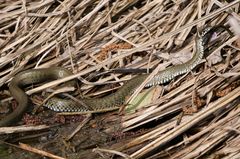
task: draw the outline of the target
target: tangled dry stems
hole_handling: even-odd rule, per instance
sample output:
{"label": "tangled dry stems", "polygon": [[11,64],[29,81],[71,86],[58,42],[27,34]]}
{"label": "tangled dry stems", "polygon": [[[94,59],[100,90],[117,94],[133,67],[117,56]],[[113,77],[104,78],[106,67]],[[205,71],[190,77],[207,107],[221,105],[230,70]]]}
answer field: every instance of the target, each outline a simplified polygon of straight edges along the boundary
{"label": "tangled dry stems", "polygon": [[[6,85],[13,76],[20,71],[25,69],[58,66],[64,67],[72,70],[75,74],[66,78],[46,84],[28,91],[29,94],[41,91],[49,87],[75,78],[86,79],[94,72],[101,72],[121,67],[138,68],[151,68],[158,65],[157,69],[163,69],[172,63],[187,61],[194,45],[194,36],[197,30],[201,29],[204,25],[215,25],[219,24],[226,25],[230,14],[239,21],[237,1],[226,4],[216,0],[208,1],[165,1],[156,0],[150,1],[126,1],[113,1],[103,0],[97,1],[89,0],[85,1],[65,0],[60,1],[50,0],[41,1],[21,0],[9,1],[5,0],[0,6],[0,86]],[[155,127],[149,132],[131,141],[119,150],[123,151],[142,144],[144,145],[138,150],[134,149],[128,155],[133,158],[141,157],[152,150],[161,146],[188,131],[193,127],[198,127],[199,131],[188,138],[183,134],[184,139],[177,144],[168,146],[165,150],[171,153],[172,158],[195,158],[208,152],[221,141],[225,141],[229,144],[216,151],[214,155],[223,154],[228,158],[239,154],[239,148],[231,151],[228,149],[240,144],[239,135],[239,107],[238,102],[239,92],[239,84],[235,85],[233,89],[229,89],[231,82],[238,82],[239,63],[238,46],[231,44],[239,38],[235,36],[226,41],[211,54],[219,53],[221,48],[228,47],[226,60],[220,59],[216,65],[213,61],[213,66],[202,69],[200,75],[187,75],[174,82],[169,84],[170,91],[161,96],[159,96],[144,108],[132,114],[128,114],[123,117],[122,124],[123,131],[131,130],[175,112],[179,112],[186,103],[194,103],[195,95],[205,100],[205,108],[200,109],[198,113],[189,116],[185,114],[180,123],[176,125],[177,118],[173,118]],[[107,76],[103,76],[95,82],[104,84],[109,81],[123,81],[127,76],[112,73]],[[86,93],[99,86],[87,81],[82,90]],[[217,97],[214,91],[226,90],[222,97]],[[177,55],[182,52],[182,59],[170,57],[175,51]],[[206,124],[205,119],[217,112],[219,112]],[[162,151],[154,155],[164,156],[164,152]],[[235,5],[234,10],[229,8]],[[198,123],[204,123],[201,127]],[[10,100],[7,98],[2,101]],[[227,154],[224,149],[228,150]]]}

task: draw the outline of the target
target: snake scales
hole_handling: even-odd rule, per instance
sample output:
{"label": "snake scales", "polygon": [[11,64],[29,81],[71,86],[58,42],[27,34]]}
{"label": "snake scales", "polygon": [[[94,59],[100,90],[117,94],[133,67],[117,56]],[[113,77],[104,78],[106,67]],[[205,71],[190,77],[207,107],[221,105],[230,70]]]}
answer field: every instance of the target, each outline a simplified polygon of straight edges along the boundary
{"label": "snake scales", "polygon": [[[47,107],[55,111],[64,111],[81,112],[85,113],[90,112],[103,112],[118,109],[120,105],[124,104],[126,97],[132,94],[137,87],[147,78],[148,74],[143,74],[133,78],[127,82],[119,89],[114,93],[102,98],[96,98],[92,99],[82,98],[81,100],[84,104],[88,106],[89,108],[82,106],[71,100],[62,99],[54,97],[49,99],[45,105]],[[44,82],[57,79],[62,78],[71,74],[71,72],[65,69],[57,67],[52,68],[36,69],[28,70],[24,71],[16,75],[11,81],[9,85],[9,89],[13,97],[15,98],[19,105],[13,112],[9,114],[0,121],[0,126],[7,126],[12,125],[14,121],[20,120],[22,116],[26,110],[30,102],[26,93],[22,89],[24,86],[32,84]],[[159,72],[153,79],[146,84],[147,87],[168,82],[177,76],[186,73],[190,71],[197,65],[198,65],[203,57],[205,47],[211,37],[212,33],[214,32],[217,27],[209,27],[204,29],[201,33],[196,36],[195,41],[196,50],[192,58],[188,62],[174,66],[168,68],[164,70]]]}

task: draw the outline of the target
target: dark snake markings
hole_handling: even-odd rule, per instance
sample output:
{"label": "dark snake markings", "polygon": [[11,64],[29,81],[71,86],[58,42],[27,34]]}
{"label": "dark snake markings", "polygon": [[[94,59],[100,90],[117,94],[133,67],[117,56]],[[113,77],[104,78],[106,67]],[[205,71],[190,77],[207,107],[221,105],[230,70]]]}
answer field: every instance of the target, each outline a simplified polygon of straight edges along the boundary
{"label": "dark snake markings", "polygon": [[[86,108],[71,100],[62,99],[55,97],[49,99],[45,105],[45,106],[54,111],[73,112],[91,113],[92,112],[104,112],[118,109],[120,105],[124,104],[126,97],[131,95],[138,86],[147,78],[148,74],[143,74],[133,78],[127,82],[119,89],[114,93],[102,98],[87,99],[85,98],[79,99],[84,103],[92,110]],[[16,75],[11,81],[9,85],[9,89],[14,99],[15,98],[19,105],[14,111],[5,117],[0,121],[0,127],[4,126],[8,126],[21,119],[22,116],[25,112],[30,102],[27,95],[21,88],[27,85],[44,82],[51,80],[59,79],[72,74],[71,72],[63,68],[56,67],[52,68],[36,69],[28,70],[24,71]],[[203,57],[204,53],[205,47],[211,37],[212,33],[219,27],[209,27],[204,29],[201,33],[196,36],[195,41],[196,51],[191,59],[185,63],[170,67],[164,70],[159,72],[151,81],[146,84],[146,88],[147,87],[168,82],[177,76],[181,75],[190,71],[197,65],[199,64]]]}

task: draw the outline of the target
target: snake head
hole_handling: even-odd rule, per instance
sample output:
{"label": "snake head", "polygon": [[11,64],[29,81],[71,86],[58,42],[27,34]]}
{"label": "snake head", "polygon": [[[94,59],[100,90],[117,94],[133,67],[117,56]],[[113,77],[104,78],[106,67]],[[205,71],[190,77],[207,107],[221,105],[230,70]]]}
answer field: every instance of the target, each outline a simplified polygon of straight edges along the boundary
{"label": "snake head", "polygon": [[233,36],[233,33],[225,26],[221,25],[218,25],[214,26],[206,27],[197,35],[201,37],[203,41],[203,45],[206,45],[210,40],[213,34],[214,33],[218,31],[219,29],[223,29],[223,30],[227,31],[230,36]]}

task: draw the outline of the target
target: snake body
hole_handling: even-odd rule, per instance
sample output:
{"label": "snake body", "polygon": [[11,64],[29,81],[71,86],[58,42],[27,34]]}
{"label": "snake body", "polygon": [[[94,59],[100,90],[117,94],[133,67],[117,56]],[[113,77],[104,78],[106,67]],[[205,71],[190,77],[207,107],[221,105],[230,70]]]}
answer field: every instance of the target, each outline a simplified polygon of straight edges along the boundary
{"label": "snake body", "polygon": [[[54,97],[49,99],[45,105],[47,107],[55,111],[72,112],[80,112],[84,113],[93,112],[103,112],[118,109],[125,101],[127,96],[130,96],[135,90],[148,76],[148,74],[143,74],[133,78],[127,82],[119,89],[114,93],[102,98],[98,98],[90,99],[84,98],[80,99],[84,104],[84,106],[79,105],[79,104],[72,100],[61,99]],[[7,126],[20,119],[26,110],[29,104],[29,100],[27,94],[21,89],[27,85],[44,82],[57,79],[62,78],[71,74],[71,72],[63,68],[55,67],[53,68],[48,68],[27,70],[20,73],[15,76],[11,81],[9,85],[9,88],[12,95],[17,101],[19,105],[14,111],[5,117],[0,121],[0,126]],[[170,67],[164,70],[159,72],[153,79],[146,84],[146,88],[147,87],[159,84],[163,84],[182,74],[186,73],[190,71],[197,65],[198,65],[203,57],[204,53],[205,46],[208,42],[213,32],[217,28],[213,27],[204,29],[201,33],[196,36],[195,43],[196,50],[192,58],[188,62]]]}

